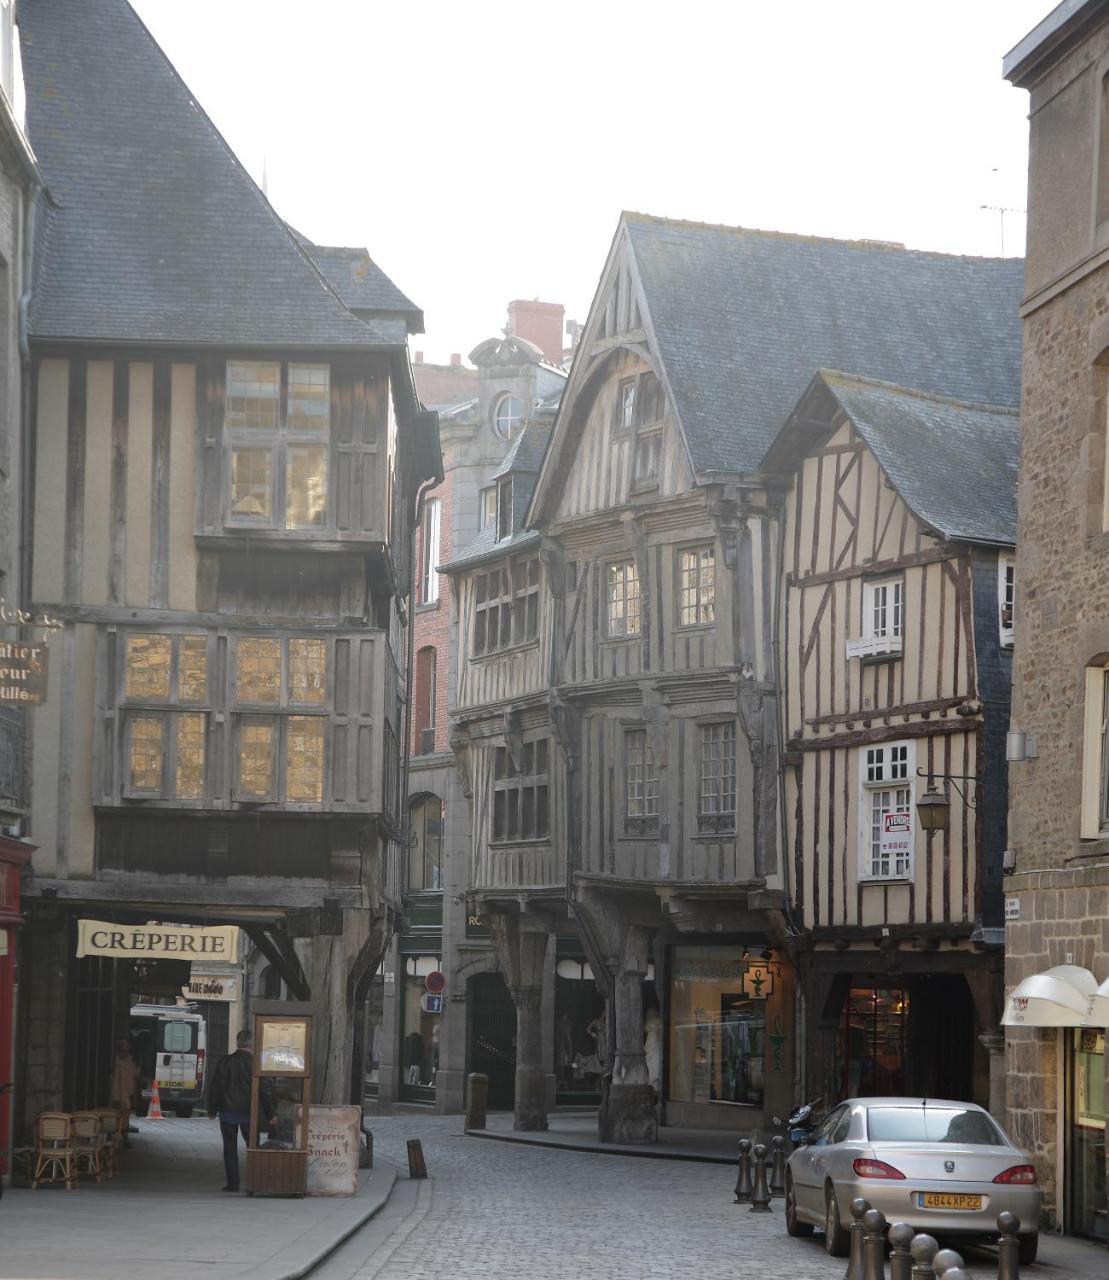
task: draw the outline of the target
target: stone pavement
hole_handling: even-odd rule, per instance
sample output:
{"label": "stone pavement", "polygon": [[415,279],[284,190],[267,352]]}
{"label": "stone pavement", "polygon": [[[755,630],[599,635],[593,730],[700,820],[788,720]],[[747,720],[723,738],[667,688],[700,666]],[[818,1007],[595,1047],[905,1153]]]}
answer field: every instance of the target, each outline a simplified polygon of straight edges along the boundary
{"label": "stone pavement", "polygon": [[[315,1271],[311,1280],[591,1280],[681,1280],[842,1280],[845,1263],[825,1256],[821,1237],[791,1241],[785,1234],[780,1200],[768,1216],[733,1205],[734,1170],[718,1164],[636,1159],[464,1137],[461,1117],[396,1115],[374,1117],[375,1152],[400,1165],[405,1158],[405,1139],[421,1138],[431,1182],[413,1183],[401,1177],[386,1209]],[[1044,1264],[1024,1269],[1021,1280],[1105,1280],[1109,1273],[1109,1249],[1053,1239],[1042,1242]],[[996,1275],[996,1253],[984,1249],[966,1254],[974,1280],[989,1280]]]}
{"label": "stone pavement", "polygon": [[[736,1165],[737,1144],[740,1137],[753,1135],[739,1132],[660,1127],[658,1142],[639,1146],[604,1143],[599,1140],[597,1111],[578,1112],[557,1111],[549,1115],[549,1128],[544,1131],[517,1132],[513,1128],[513,1115],[507,1112],[489,1113],[485,1130],[468,1130],[468,1136],[487,1139],[634,1157],[679,1160],[689,1160]],[[770,1133],[755,1136],[754,1141],[769,1140]]]}
{"label": "stone pavement", "polygon": [[[121,1276],[154,1276],[161,1280],[289,1280],[298,1280],[385,1204],[396,1179],[396,1168],[382,1160],[363,1172],[358,1195],[350,1198],[270,1198],[220,1193],[224,1178],[220,1133],[217,1121],[198,1116],[190,1119],[138,1120],[119,1178],[98,1183],[83,1177],[77,1190],[68,1192],[61,1186],[7,1190],[0,1202],[0,1279],[11,1280],[117,1280]],[[245,1152],[240,1144],[240,1167],[245,1171]]]}

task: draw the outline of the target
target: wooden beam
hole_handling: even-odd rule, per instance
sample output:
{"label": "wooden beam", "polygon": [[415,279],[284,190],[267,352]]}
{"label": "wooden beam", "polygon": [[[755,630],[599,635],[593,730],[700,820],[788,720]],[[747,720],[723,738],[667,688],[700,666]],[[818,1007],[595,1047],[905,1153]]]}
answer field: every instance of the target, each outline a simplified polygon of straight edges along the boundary
{"label": "wooden beam", "polygon": [[[294,951],[292,962],[279,942],[282,936],[276,929],[272,939],[262,927],[248,926],[244,930],[256,947],[260,950],[286,983],[294,999],[307,1001],[311,999],[311,992]],[[286,936],[284,940],[291,950],[291,943]]]}
{"label": "wooden beam", "polygon": [[958,557],[958,552],[948,547],[938,547],[888,560],[865,562],[853,567],[816,573],[802,574],[791,573],[787,575],[787,586],[791,588],[824,585],[831,582],[871,576],[884,576],[912,567],[953,560]]}
{"label": "wooden beam", "polygon": [[[961,732],[970,733],[975,732],[975,721],[957,720],[924,721],[904,724],[886,725],[814,739],[792,740],[787,744],[787,756],[797,753],[858,746],[900,739],[947,735]],[[875,713],[870,718],[879,718]]]}
{"label": "wooden beam", "polygon": [[871,721],[880,718],[887,721],[891,716],[927,715],[940,713],[953,709],[967,701],[966,697],[953,697],[949,698],[900,704],[881,708],[868,708],[846,713],[828,714],[809,718],[806,723],[813,727],[845,723]]}

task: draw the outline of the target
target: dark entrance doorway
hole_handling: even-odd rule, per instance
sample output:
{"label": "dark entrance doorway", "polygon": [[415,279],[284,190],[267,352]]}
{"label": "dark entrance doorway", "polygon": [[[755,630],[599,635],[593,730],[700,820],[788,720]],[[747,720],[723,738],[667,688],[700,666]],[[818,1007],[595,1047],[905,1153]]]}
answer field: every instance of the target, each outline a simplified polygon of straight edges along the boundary
{"label": "dark entrance doorway", "polygon": [[501,975],[497,973],[480,974],[470,980],[468,1003],[470,1014],[469,1071],[487,1075],[489,1079],[489,1108],[511,1110],[514,1104],[515,1071],[516,1009]]}

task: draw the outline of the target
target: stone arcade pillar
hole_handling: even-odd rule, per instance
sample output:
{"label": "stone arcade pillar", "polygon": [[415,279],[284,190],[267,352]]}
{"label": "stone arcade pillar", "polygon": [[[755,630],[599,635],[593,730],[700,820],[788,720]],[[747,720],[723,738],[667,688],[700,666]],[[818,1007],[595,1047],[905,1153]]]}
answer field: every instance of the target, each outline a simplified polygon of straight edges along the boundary
{"label": "stone arcade pillar", "polygon": [[549,936],[547,925],[526,915],[496,913],[489,916],[490,927],[504,979],[516,1007],[517,1019],[514,1130],[534,1131],[547,1129],[547,1077],[543,1053],[543,983]]}
{"label": "stone arcade pillar", "polygon": [[1008,1125],[1007,1114],[1007,1077],[1005,1037],[1003,1032],[981,1033],[978,1038],[989,1055],[989,1079],[988,1110],[995,1120],[1007,1130]]}

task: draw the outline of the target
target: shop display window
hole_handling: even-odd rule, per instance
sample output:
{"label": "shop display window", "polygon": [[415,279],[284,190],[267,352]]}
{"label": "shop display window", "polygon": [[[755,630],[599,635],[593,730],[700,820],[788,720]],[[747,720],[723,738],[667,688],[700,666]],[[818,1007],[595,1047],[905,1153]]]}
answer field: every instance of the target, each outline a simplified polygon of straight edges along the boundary
{"label": "shop display window", "polygon": [[840,1097],[897,1096],[905,1091],[904,1068],[910,1001],[907,993],[901,988],[852,988],[844,1005],[838,1040],[837,1077],[840,1083]]}
{"label": "shop display window", "polygon": [[1106,1207],[1106,1090],[1105,1033],[1099,1029],[1075,1029],[1070,1036],[1070,1173],[1070,1221],[1067,1228],[1075,1233],[1100,1239],[1109,1239],[1109,1212]]}
{"label": "shop display window", "polygon": [[772,983],[760,976],[758,995],[751,989],[748,964],[741,949],[706,947],[675,947],[672,956],[670,1003],[669,1099],[675,1102],[762,1105],[765,1064],[766,997],[772,993]]}

